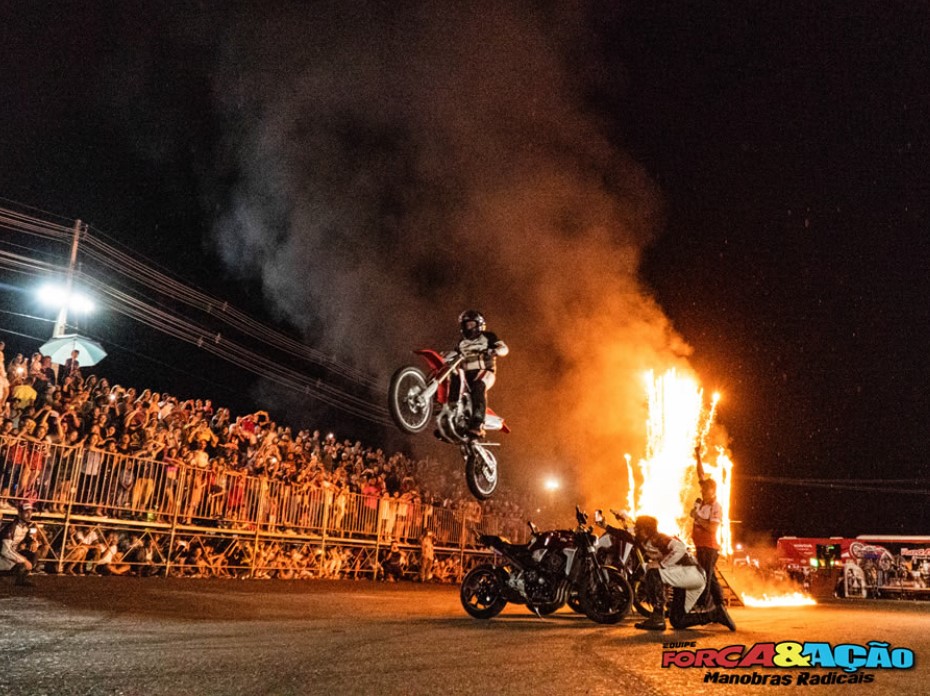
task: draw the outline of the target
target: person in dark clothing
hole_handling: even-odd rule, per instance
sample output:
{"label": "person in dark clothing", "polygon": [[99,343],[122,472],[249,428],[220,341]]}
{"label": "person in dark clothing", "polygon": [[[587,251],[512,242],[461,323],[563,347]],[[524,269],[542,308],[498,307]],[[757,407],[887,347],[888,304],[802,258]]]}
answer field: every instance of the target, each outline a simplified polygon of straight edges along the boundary
{"label": "person in dark clothing", "polygon": [[393,541],[390,548],[381,564],[384,579],[393,582],[401,579],[405,570],[406,560],[397,543]]}
{"label": "person in dark clothing", "polygon": [[78,358],[79,354],[79,350],[76,349],[71,351],[70,357],[64,363],[59,373],[59,384],[63,384],[68,377],[72,377],[76,375],[80,375],[80,367]]}

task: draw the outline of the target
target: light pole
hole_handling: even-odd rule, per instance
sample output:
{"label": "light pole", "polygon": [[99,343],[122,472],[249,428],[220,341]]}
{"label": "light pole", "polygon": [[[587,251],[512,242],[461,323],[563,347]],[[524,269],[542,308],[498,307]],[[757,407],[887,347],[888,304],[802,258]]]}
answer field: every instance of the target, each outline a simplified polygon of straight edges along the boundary
{"label": "light pole", "polygon": [[79,218],[75,223],[73,230],[73,237],[69,261],[68,269],[65,282],[65,295],[64,300],[61,305],[57,319],[53,328],[52,338],[60,337],[64,334],[66,325],[68,305],[70,301],[73,284],[73,277],[76,264],[80,235],[83,230],[83,226]]}

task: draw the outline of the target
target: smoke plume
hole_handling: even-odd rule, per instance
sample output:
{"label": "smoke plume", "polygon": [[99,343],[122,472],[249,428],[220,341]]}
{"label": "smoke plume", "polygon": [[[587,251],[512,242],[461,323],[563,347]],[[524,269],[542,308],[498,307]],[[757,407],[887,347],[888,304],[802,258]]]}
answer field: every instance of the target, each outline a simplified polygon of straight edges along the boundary
{"label": "smoke plume", "polygon": [[222,170],[233,190],[216,227],[216,242],[227,263],[245,274],[259,274],[269,302],[314,344],[385,378],[419,346],[450,347],[457,338],[456,315],[465,308],[479,308],[512,350],[502,361],[490,402],[515,430],[500,453],[505,480],[520,468],[527,475],[553,472],[576,476],[580,492],[625,492],[624,451],[642,455],[645,408],[641,371],[681,363],[689,351],[636,277],[641,253],[662,223],[656,187],[633,160],[609,141],[599,116],[585,105],[589,67],[573,63],[573,48],[586,39],[584,11],[535,3],[332,3],[254,14],[235,24],[227,39],[215,88],[228,133]]}

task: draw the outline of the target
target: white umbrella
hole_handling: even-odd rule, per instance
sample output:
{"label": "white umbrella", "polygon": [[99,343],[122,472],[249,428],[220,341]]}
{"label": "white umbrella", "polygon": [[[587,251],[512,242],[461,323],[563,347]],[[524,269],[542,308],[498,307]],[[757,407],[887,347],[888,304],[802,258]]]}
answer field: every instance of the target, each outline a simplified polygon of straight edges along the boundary
{"label": "white umbrella", "polygon": [[92,339],[77,335],[65,335],[58,337],[52,338],[40,347],[39,351],[43,355],[51,357],[53,362],[59,364],[64,364],[74,350],[78,350],[78,361],[81,366],[90,366],[95,365],[108,355],[100,343]]}

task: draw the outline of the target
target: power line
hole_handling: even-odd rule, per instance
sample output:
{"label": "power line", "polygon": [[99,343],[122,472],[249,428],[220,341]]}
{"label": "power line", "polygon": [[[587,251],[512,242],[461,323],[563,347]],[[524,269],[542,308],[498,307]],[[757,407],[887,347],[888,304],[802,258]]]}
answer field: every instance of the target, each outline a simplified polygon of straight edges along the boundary
{"label": "power line", "polygon": [[[160,308],[133,295],[133,289],[115,281],[104,283],[83,271],[80,276],[85,284],[93,288],[112,310],[194,345],[244,369],[352,415],[383,425],[390,425],[387,408],[319,379],[313,380],[227,338],[220,332],[213,331],[182,317],[172,308]],[[187,285],[139,261],[137,253],[126,253],[86,232],[82,236],[85,254],[93,260],[128,280],[215,317],[255,341],[268,344],[292,357],[304,359],[369,389],[377,389],[379,383],[374,378],[260,323],[225,302]],[[0,208],[0,227],[65,241],[72,239],[73,229]],[[0,250],[0,267],[30,275],[38,275],[63,272],[63,267]]]}
{"label": "power line", "polygon": [[[930,495],[930,489],[911,487],[891,487],[876,485],[880,480],[872,479],[860,481],[845,479],[828,480],[824,479],[797,479],[755,476],[739,476],[739,480],[781,485],[831,489],[832,490],[850,490],[866,492],[873,492],[905,494]],[[908,482],[918,485],[926,482],[919,479],[911,480],[894,480],[888,481],[897,485]]]}
{"label": "power line", "polygon": [[292,356],[308,360],[335,373],[370,387],[376,387],[380,384],[374,377],[332,358],[322,351],[302,343],[253,319],[224,300],[206,294],[144,264],[137,259],[138,254],[126,253],[99,239],[96,235],[85,234],[85,253],[113,271],[213,316],[248,335],[276,347]]}

